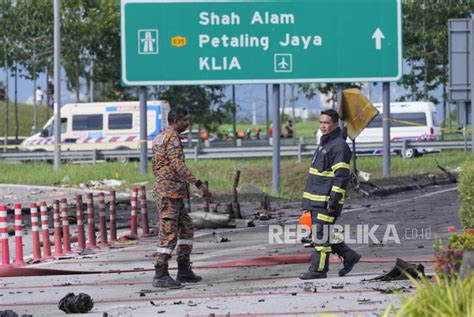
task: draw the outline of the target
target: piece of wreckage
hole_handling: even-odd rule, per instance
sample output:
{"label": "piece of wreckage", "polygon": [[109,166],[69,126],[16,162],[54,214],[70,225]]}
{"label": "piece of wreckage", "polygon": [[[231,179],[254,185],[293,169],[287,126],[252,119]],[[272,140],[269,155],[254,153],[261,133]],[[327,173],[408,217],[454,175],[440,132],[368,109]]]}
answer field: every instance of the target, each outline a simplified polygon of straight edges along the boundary
{"label": "piece of wreckage", "polygon": [[[254,226],[253,221],[248,219],[244,219],[240,208],[240,204],[238,200],[238,193],[237,189],[240,177],[240,172],[238,169],[234,175],[233,184],[233,199],[231,203],[226,204],[224,213],[218,211],[219,203],[211,210],[210,206],[211,202],[211,197],[205,197],[203,211],[190,212],[189,214],[193,221],[194,227],[198,229],[210,229],[225,228],[246,227],[250,227]],[[204,184],[209,188],[207,180]],[[190,201],[188,198],[188,206],[190,206]]]}
{"label": "piece of wreckage", "polygon": [[416,279],[422,277],[420,276],[425,276],[424,270],[424,266],[421,264],[415,264],[407,262],[399,258],[397,258],[395,265],[390,271],[384,274],[374,278],[368,280],[371,281],[387,281],[385,282],[400,280],[405,280],[409,279],[409,276]]}

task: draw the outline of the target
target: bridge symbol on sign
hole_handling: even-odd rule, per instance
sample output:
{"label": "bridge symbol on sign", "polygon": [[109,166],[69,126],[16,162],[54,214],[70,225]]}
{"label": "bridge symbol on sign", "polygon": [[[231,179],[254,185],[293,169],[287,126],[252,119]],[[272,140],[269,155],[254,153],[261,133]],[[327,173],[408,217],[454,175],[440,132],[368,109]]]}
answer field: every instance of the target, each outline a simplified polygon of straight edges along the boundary
{"label": "bridge symbol on sign", "polygon": [[274,57],[274,71],[277,72],[291,72],[293,71],[292,66],[292,54],[275,54]]}

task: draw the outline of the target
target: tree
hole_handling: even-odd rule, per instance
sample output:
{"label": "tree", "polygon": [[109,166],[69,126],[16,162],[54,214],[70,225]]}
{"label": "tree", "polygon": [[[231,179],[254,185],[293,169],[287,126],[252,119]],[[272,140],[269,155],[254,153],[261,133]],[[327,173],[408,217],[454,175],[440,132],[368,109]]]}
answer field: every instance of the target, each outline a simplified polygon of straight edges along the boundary
{"label": "tree", "polygon": [[224,95],[223,90],[224,86],[170,86],[168,87],[158,87],[155,93],[159,99],[163,99],[168,101],[172,107],[182,107],[188,110],[191,115],[189,130],[192,131],[192,126],[196,123],[199,127],[203,127],[210,131],[215,131],[221,123],[225,113],[222,111],[229,107],[229,103],[224,101]]}
{"label": "tree", "polygon": [[[4,81],[2,89],[4,90],[4,117],[3,128],[4,132],[5,144],[7,144],[9,123],[8,119],[9,115],[9,105],[8,82],[8,76],[10,65],[12,65],[12,58],[11,49],[8,44],[12,41],[12,33],[14,26],[14,9],[12,1],[6,0],[0,3],[0,37],[1,41],[0,50],[0,65],[3,65],[4,69]],[[6,147],[3,149],[6,150]]]}
{"label": "tree", "polygon": [[133,94],[133,88],[122,87],[121,83],[120,26],[120,2],[115,0],[104,0],[102,1],[88,1],[87,12],[86,18],[87,22],[85,31],[88,35],[87,50],[94,64],[93,75],[88,74],[85,76],[99,84],[96,86],[96,100],[124,100],[137,99]]}
{"label": "tree", "polygon": [[449,19],[456,18],[465,18],[469,16],[471,10],[474,9],[474,1],[456,0],[431,1],[427,0],[422,1],[408,0],[403,2],[403,55],[405,60],[409,66],[409,73],[403,76],[402,85],[410,91],[401,99],[420,100],[429,100],[436,104],[440,101],[429,93],[443,84],[443,98],[446,102],[446,86],[448,79],[447,67],[448,63],[448,34],[447,23]]}
{"label": "tree", "polygon": [[[33,80],[33,96],[35,96],[38,75],[46,69],[47,65],[50,61],[53,51],[53,8],[52,1],[44,0],[31,1],[27,0],[17,0],[15,8],[17,21],[22,21],[17,24],[11,34],[14,36],[15,49],[17,53],[16,60],[26,71],[25,78]],[[37,128],[37,109],[36,98],[33,98],[34,104],[33,132],[35,133]]]}

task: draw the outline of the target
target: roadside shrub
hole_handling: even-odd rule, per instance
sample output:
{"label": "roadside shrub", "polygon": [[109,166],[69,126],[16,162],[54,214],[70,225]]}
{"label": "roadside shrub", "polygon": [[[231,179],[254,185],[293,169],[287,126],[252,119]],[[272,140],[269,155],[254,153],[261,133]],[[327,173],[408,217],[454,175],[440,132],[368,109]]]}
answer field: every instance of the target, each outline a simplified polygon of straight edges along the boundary
{"label": "roadside shrub", "polygon": [[456,276],[459,272],[463,256],[465,250],[474,250],[474,229],[470,229],[460,233],[457,233],[455,227],[451,226],[447,229],[451,233],[450,235],[448,244],[446,247],[442,245],[441,240],[437,240],[434,246],[434,255],[436,260],[433,266],[433,268],[437,274],[441,277],[450,279]]}
{"label": "roadside shrub", "polygon": [[456,278],[450,280],[441,278],[435,274],[435,283],[431,283],[427,278],[423,277],[418,281],[412,277],[408,276],[415,286],[416,290],[415,296],[409,298],[405,295],[399,294],[402,304],[401,309],[394,309],[390,303],[383,316],[429,317],[436,316],[451,316],[455,317],[462,316],[474,316],[474,301],[472,300],[474,289],[474,272],[470,276],[463,280]]}
{"label": "roadside shrub", "polygon": [[464,228],[468,229],[470,228],[474,228],[474,160],[468,159],[461,165],[462,173],[460,174],[459,181],[458,190],[460,194],[459,199],[461,204],[460,207],[460,219]]}

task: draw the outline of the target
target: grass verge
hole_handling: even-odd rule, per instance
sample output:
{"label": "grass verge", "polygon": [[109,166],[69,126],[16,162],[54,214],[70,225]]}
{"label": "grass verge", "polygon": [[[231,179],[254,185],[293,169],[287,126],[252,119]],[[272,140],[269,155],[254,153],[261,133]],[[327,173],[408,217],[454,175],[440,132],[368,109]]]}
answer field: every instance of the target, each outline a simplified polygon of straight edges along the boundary
{"label": "grass verge", "polygon": [[[139,163],[135,162],[123,164],[117,162],[93,164],[64,164],[59,171],[55,171],[52,165],[44,163],[30,163],[10,164],[0,161],[0,183],[9,184],[54,185],[69,185],[74,186],[94,180],[113,179],[125,180],[125,185],[121,190],[137,183],[147,182],[150,188],[153,184],[153,177],[149,163],[149,172],[146,176],[139,173],[140,167]],[[232,181],[235,170],[241,170],[240,188],[242,193],[254,187],[264,192],[272,194],[272,168],[271,159],[253,159],[225,160],[214,160],[188,161],[189,168],[201,179],[209,181],[211,191],[218,193],[230,193],[232,186]],[[437,167],[437,161],[442,166],[448,169],[455,169],[466,159],[466,155],[461,151],[447,151],[440,153],[425,155],[419,158],[404,160],[399,157],[391,157],[391,176],[396,177],[406,177],[429,173],[436,174],[442,173]],[[291,199],[299,199],[306,183],[307,173],[311,158],[305,158],[302,162],[298,162],[294,159],[282,159],[281,164],[281,197]],[[382,178],[383,157],[361,157],[357,159],[357,169],[371,173],[371,182]]]}

